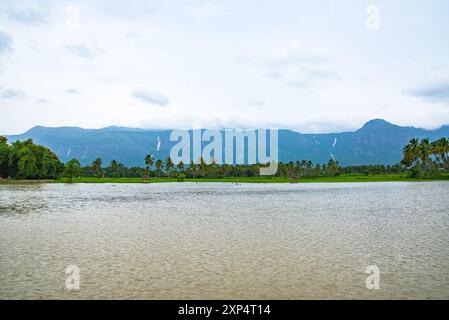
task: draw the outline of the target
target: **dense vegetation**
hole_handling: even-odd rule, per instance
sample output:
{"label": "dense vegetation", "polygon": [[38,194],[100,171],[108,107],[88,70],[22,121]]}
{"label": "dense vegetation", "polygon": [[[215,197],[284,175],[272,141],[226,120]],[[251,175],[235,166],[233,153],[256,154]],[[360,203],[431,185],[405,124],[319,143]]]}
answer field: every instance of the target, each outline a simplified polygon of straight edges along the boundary
{"label": "dense vegetation", "polygon": [[50,149],[33,143],[31,139],[24,141],[17,141],[9,145],[5,137],[0,137],[0,177],[10,177],[18,179],[55,179],[61,176],[64,169],[64,165]]}
{"label": "dense vegetation", "polygon": [[[77,159],[72,159],[64,165],[50,149],[34,144],[31,139],[22,142],[17,141],[9,145],[6,138],[0,136],[0,177],[10,177],[14,179],[56,179],[63,177],[70,181],[77,177],[90,178],[140,178],[147,179],[170,178],[179,181],[186,179],[207,179],[254,178],[258,177],[261,164],[243,165],[218,164],[213,161],[208,164],[202,157],[197,165],[192,162],[186,165],[182,162],[175,164],[169,156],[166,160],[156,159],[149,153],[144,160],[146,167],[127,167],[115,160],[107,166],[103,166],[102,159],[98,158],[88,166],[81,166]],[[403,159],[400,164],[392,165],[367,165],[342,167],[332,158],[325,164],[314,164],[310,161],[298,161],[278,164],[278,170],[275,177],[289,180],[327,178],[337,177],[341,175],[376,175],[403,174],[411,178],[433,178],[446,177],[449,170],[449,143],[448,139],[444,138],[431,142],[427,139],[413,139],[403,148]]]}
{"label": "dense vegetation", "polygon": [[410,176],[416,178],[437,177],[449,169],[449,159],[448,155],[449,151],[449,140],[445,138],[441,138],[441,139],[431,142],[427,139],[423,139],[420,141],[417,139],[412,139],[403,149],[403,160],[400,162],[410,171]]}

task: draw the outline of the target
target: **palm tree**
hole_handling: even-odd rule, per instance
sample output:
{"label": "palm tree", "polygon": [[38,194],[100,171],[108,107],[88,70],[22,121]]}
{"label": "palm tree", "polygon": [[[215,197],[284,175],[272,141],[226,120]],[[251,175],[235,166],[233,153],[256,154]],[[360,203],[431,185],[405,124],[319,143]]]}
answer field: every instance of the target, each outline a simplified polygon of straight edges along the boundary
{"label": "palm tree", "polygon": [[200,173],[201,177],[204,177],[204,169],[206,165],[205,161],[204,160],[202,156],[200,159],[199,168],[200,166]]}
{"label": "palm tree", "polygon": [[110,164],[110,166],[113,177],[117,177],[118,173],[117,171],[118,169],[119,164],[118,163],[116,160],[112,160]]}
{"label": "palm tree", "polygon": [[425,165],[429,162],[429,158],[431,151],[431,146],[428,138],[425,138],[424,140],[423,138],[419,146],[419,157],[423,164]]}
{"label": "palm tree", "polygon": [[185,166],[183,162],[184,161],[180,161],[177,165],[178,170],[181,172],[183,171]]}
{"label": "palm tree", "polygon": [[439,140],[441,140],[441,155],[443,163],[443,166],[447,167],[449,164],[449,160],[448,156],[449,152],[449,139],[443,138]]}
{"label": "palm tree", "polygon": [[192,160],[189,165],[189,171],[191,174],[193,179],[194,177],[195,179],[195,174],[197,170],[197,168],[194,162]]}
{"label": "palm tree", "polygon": [[163,161],[160,159],[159,158],[156,162],[156,168],[158,175],[158,179],[160,176],[161,172],[164,165],[163,166]]}
{"label": "palm tree", "polygon": [[149,154],[147,155],[146,155],[144,160],[146,165],[147,174],[149,177],[149,172],[152,165],[153,165],[154,159],[153,155]]}
{"label": "palm tree", "polygon": [[212,160],[210,164],[211,179],[212,178],[213,180],[215,171],[217,169],[217,165],[214,158],[210,159]]}
{"label": "palm tree", "polygon": [[419,140],[415,138],[410,140],[408,144],[404,146],[403,151],[403,158],[401,162],[403,164],[407,167],[411,167],[418,159],[420,154],[420,147]]}
{"label": "palm tree", "polygon": [[100,158],[98,158],[92,162],[91,167],[93,172],[94,172],[96,177],[99,178],[102,176],[102,169],[101,167],[102,163],[102,159]]}
{"label": "palm tree", "polygon": [[231,172],[231,168],[232,169],[230,165],[225,163],[224,165],[223,163],[223,172],[225,177],[228,177],[230,172]]}
{"label": "palm tree", "polygon": [[329,176],[335,176],[337,174],[338,170],[338,162],[333,159],[330,159],[327,164],[327,171]]}
{"label": "palm tree", "polygon": [[312,175],[312,171],[313,165],[311,161],[309,159],[306,163],[306,174],[307,176],[311,176]]}
{"label": "palm tree", "polygon": [[438,162],[442,161],[443,165],[446,161],[447,159],[447,154],[449,151],[449,140],[445,138],[441,138],[441,139],[435,141],[431,143],[431,153],[436,156],[435,157]]}
{"label": "palm tree", "polygon": [[316,177],[321,176],[321,166],[318,164],[316,164],[315,168],[315,172],[314,173]]}
{"label": "palm tree", "polygon": [[172,161],[171,157],[167,157],[166,161],[165,162],[165,167],[167,171],[168,175],[169,175],[173,172],[171,172],[174,167],[173,161]]}

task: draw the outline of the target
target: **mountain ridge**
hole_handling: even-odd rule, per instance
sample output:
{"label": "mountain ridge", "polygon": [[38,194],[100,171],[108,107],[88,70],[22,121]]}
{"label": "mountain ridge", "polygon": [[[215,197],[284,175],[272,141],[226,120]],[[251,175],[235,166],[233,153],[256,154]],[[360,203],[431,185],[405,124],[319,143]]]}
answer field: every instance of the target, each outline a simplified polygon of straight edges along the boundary
{"label": "mountain ridge", "polygon": [[[389,164],[398,163],[402,157],[402,148],[410,139],[427,137],[432,140],[444,137],[449,138],[449,125],[444,125],[437,129],[431,130],[407,126],[400,126],[381,119],[372,119],[357,130],[353,131],[333,133],[300,133],[296,131],[285,129],[279,129],[279,160],[284,162],[300,160],[310,160],[315,163],[324,163],[333,157],[343,165]],[[97,129],[85,129],[78,127],[52,127],[36,126],[21,134],[7,136],[10,142],[32,138],[34,142],[51,148],[64,162],[76,157],[84,165],[89,164],[98,157],[102,158],[105,164],[114,159],[128,166],[144,166],[144,158],[146,154],[151,153],[157,158],[164,159],[169,156],[171,147],[177,143],[169,141],[171,129],[148,129],[113,126]]]}

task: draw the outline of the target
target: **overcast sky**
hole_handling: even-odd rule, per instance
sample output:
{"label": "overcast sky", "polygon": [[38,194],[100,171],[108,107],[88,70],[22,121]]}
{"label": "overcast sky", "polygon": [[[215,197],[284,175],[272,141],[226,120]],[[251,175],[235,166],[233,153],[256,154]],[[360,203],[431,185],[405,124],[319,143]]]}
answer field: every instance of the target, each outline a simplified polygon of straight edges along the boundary
{"label": "overcast sky", "polygon": [[0,134],[21,133],[36,125],[96,128],[115,125],[149,128],[233,127],[240,128],[272,127],[287,128],[305,132],[331,132],[356,129],[369,119],[382,118],[396,124],[432,128],[449,123],[449,1],[425,0],[352,1],[246,0],[66,1],[0,1]]}

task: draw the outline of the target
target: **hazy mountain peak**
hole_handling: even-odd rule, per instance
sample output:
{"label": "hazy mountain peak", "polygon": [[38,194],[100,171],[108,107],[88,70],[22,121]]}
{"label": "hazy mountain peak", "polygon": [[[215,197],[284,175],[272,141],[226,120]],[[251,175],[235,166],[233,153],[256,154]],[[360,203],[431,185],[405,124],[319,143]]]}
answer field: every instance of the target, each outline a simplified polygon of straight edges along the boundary
{"label": "hazy mountain peak", "polygon": [[375,127],[386,126],[394,126],[393,124],[383,119],[378,118],[367,121],[362,127],[362,129],[366,127],[372,127],[377,126]]}

